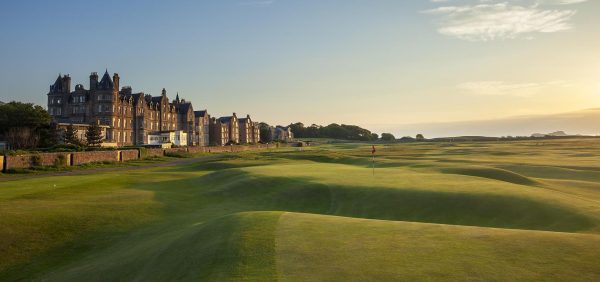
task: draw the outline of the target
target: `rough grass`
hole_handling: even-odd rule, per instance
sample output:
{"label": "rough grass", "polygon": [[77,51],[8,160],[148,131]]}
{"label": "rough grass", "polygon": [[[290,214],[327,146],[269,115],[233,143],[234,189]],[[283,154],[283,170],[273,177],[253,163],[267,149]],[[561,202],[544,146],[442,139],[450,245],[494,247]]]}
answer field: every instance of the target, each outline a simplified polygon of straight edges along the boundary
{"label": "rough grass", "polygon": [[370,146],[361,144],[336,144],[298,150],[281,150],[227,154],[184,165],[71,176],[54,176],[0,182],[0,281],[38,280],[57,281],[273,280],[520,280],[591,281],[600,280],[600,178],[594,178],[600,167],[596,160],[600,146],[591,140],[490,143],[403,144],[378,146],[375,176],[371,171]]}

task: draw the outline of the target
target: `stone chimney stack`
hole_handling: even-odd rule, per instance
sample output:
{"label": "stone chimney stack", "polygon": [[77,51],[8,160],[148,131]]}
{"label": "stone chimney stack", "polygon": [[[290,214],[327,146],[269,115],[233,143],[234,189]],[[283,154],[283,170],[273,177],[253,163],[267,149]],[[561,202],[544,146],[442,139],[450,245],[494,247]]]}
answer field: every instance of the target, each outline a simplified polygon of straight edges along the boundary
{"label": "stone chimney stack", "polygon": [[119,86],[119,77],[118,73],[114,73],[113,78],[114,89],[118,91],[120,89]]}
{"label": "stone chimney stack", "polygon": [[71,79],[69,75],[67,74],[68,75],[64,75],[62,80],[63,86],[63,90],[64,88],[65,93],[71,93]]}
{"label": "stone chimney stack", "polygon": [[98,85],[98,76],[97,72],[92,72],[90,76],[90,84],[89,89],[92,90],[96,90]]}

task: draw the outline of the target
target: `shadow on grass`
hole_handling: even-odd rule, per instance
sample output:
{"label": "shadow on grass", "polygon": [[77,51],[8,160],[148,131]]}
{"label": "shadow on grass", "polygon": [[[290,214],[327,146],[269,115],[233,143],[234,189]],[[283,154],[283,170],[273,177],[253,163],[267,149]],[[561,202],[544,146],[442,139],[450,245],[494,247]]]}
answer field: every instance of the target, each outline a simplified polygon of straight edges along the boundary
{"label": "shadow on grass", "polygon": [[273,210],[322,214],[375,219],[424,222],[447,224],[556,231],[580,231],[589,229],[596,225],[592,220],[567,208],[550,203],[512,196],[475,193],[459,193],[402,189],[320,184],[309,178],[268,177],[255,175],[236,169],[229,169],[190,179],[171,181],[160,183],[149,183],[146,187],[156,192],[157,198],[173,211],[181,212],[196,211],[200,209],[208,209],[218,213],[219,209],[230,212]]}
{"label": "shadow on grass", "polygon": [[487,167],[462,167],[458,168],[446,168],[438,169],[443,173],[464,175],[485,178],[507,182],[515,184],[534,186],[538,186],[541,184],[534,180],[520,174],[507,170],[497,168]]}

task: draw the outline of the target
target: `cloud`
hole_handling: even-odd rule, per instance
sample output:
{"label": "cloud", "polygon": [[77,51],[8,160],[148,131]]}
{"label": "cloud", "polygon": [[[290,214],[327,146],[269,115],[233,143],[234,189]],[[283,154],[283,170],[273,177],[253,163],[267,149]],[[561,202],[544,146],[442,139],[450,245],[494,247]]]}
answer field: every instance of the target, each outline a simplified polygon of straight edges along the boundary
{"label": "cloud", "polygon": [[549,87],[564,87],[569,86],[569,82],[563,81],[554,81],[538,83],[534,82],[510,83],[502,81],[478,81],[474,82],[467,82],[457,85],[457,88],[466,92],[474,95],[497,96],[503,95],[506,96],[530,97],[541,93],[545,89]]}
{"label": "cloud", "polygon": [[[444,5],[422,12],[439,18],[438,32],[445,35],[471,41],[486,41],[521,38],[533,38],[534,34],[566,31],[572,29],[571,19],[577,12],[572,9],[565,9],[558,5],[563,5],[583,2],[587,0],[557,0],[553,5],[542,2],[533,2],[528,5],[520,5],[527,1],[498,2],[487,0],[479,0],[473,5],[452,6]],[[553,8],[548,8],[549,4]]]}

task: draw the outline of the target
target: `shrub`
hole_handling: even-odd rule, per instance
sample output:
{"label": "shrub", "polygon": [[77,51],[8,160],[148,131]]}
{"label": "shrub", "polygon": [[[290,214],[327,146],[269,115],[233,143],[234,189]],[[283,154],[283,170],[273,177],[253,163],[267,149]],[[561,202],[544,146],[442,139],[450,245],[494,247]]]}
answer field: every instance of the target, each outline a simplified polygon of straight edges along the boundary
{"label": "shrub", "polygon": [[32,155],[31,158],[32,166],[41,166],[41,157],[39,155],[35,154],[36,155]]}
{"label": "shrub", "polygon": [[66,166],[67,165],[67,161],[65,155],[61,154],[57,156],[57,157],[54,161],[54,166],[58,167],[62,166]]}

